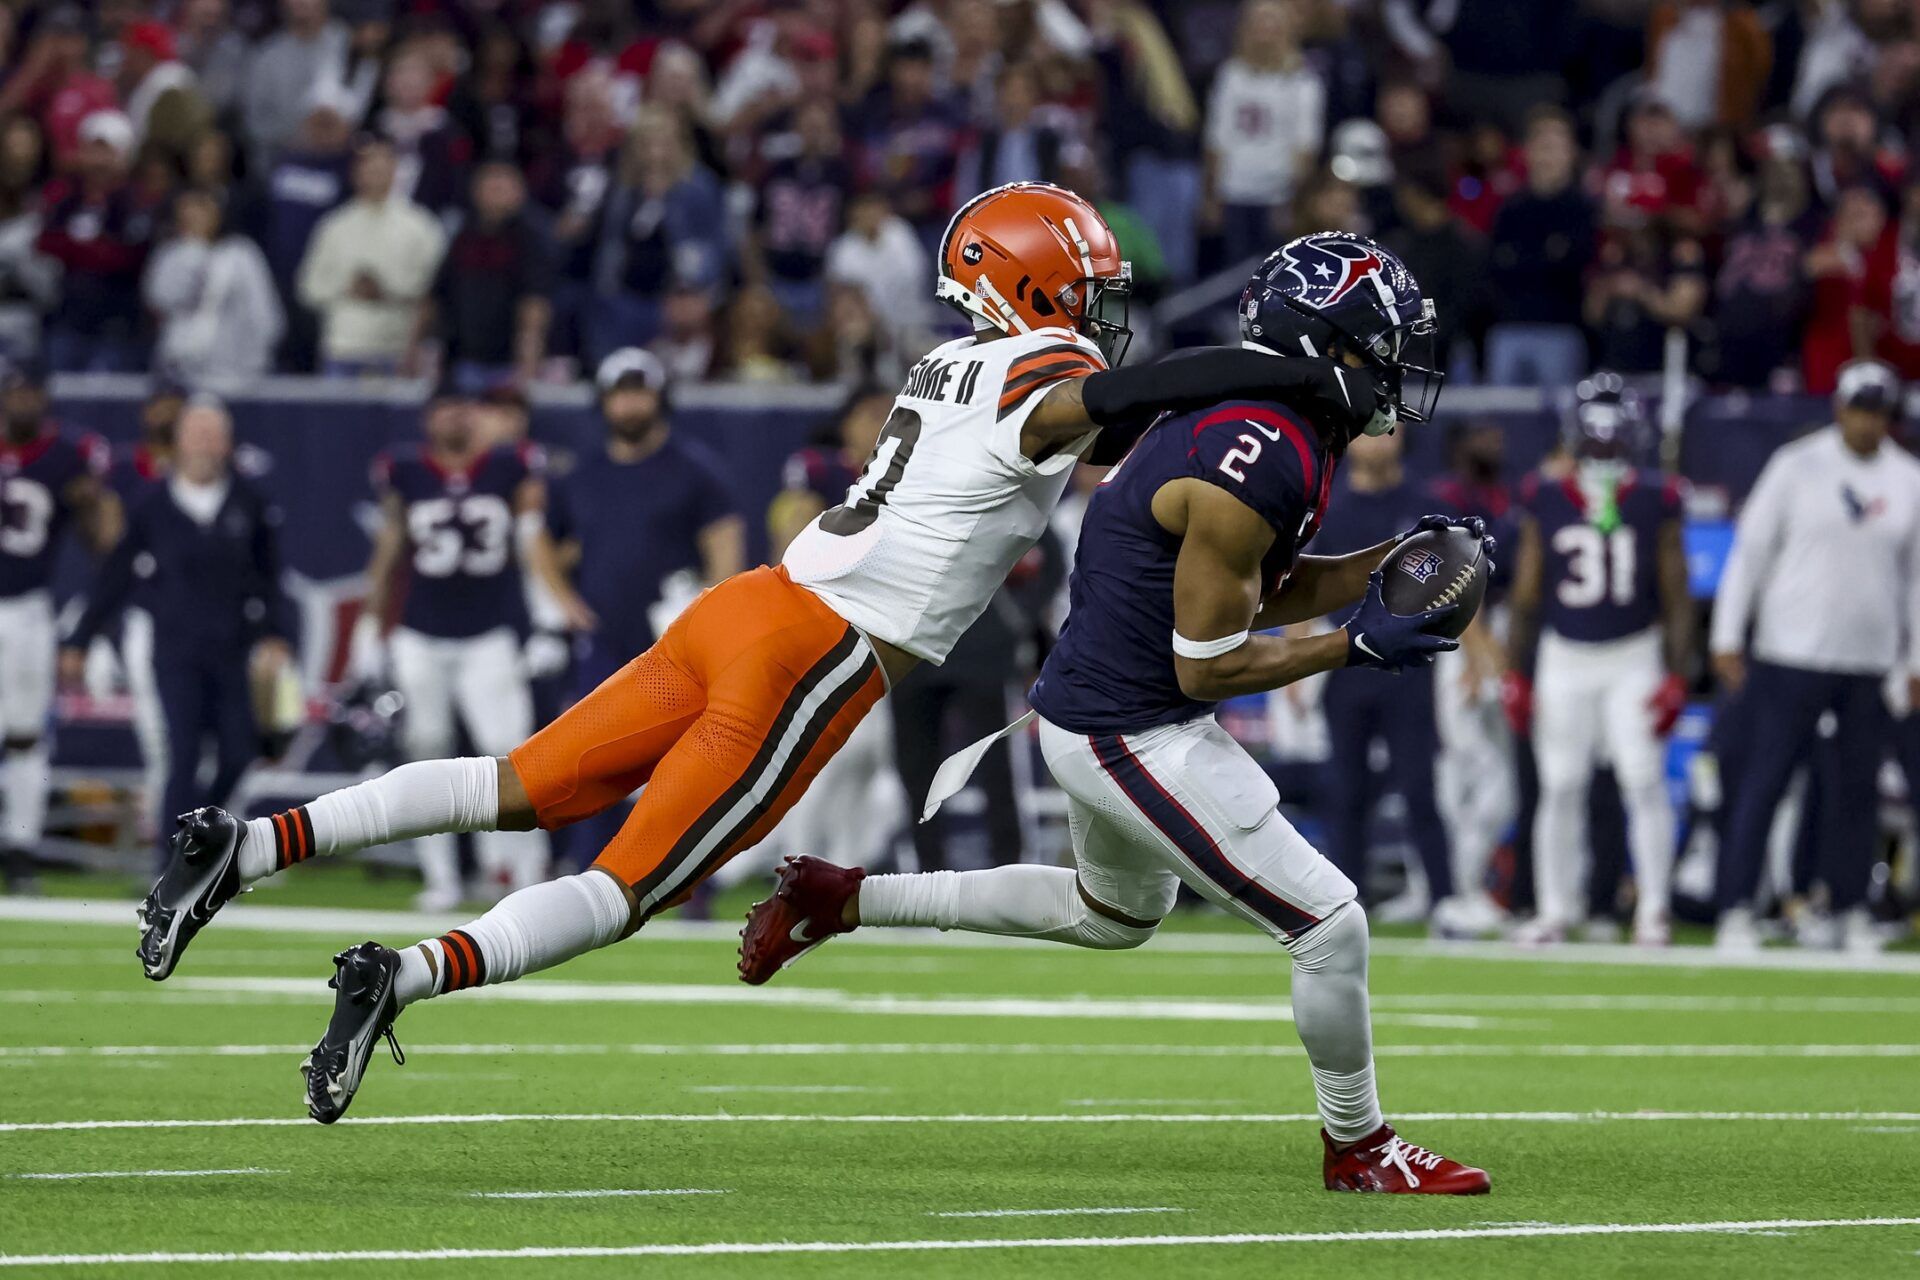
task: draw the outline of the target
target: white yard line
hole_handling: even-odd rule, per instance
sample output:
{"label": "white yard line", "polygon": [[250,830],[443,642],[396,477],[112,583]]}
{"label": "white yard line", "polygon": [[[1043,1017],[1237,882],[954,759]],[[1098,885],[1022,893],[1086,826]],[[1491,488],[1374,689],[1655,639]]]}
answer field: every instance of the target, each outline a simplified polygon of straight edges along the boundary
{"label": "white yard line", "polygon": [[714,1189],[576,1189],[578,1190],[475,1192],[469,1193],[473,1198],[507,1200],[535,1200],[634,1197],[675,1197],[712,1196],[730,1194],[728,1190]]}
{"label": "white yard line", "polygon": [[683,1091],[699,1094],[743,1094],[816,1095],[844,1095],[892,1092],[890,1088],[860,1085],[830,1084],[809,1085],[797,1084],[784,1085],[762,1084],[709,1084],[683,1086]]}
{"label": "white yard line", "polygon": [[384,1249],[323,1251],[171,1252],[13,1255],[0,1254],[0,1267],[253,1263],[392,1262],[820,1254],[1226,1246],[1319,1243],[1356,1243],[1643,1235],[1739,1234],[1752,1232],[1920,1226],[1920,1217],[1874,1217],[1850,1219],[1788,1219],[1647,1223],[1584,1223],[1489,1227],[1233,1234],[937,1240],[728,1242],[615,1246],[535,1246],[510,1248]]}
{"label": "white yard line", "polygon": [[1661,994],[1603,995],[1570,993],[1562,994],[1431,994],[1373,996],[1371,1003],[1375,1009],[1518,1009],[1555,1012],[1612,1011],[1667,1013],[1788,1013],[1905,1014],[1920,1013],[1920,997],[1665,995]]}
{"label": "white yard line", "polygon": [[189,1170],[99,1171],[73,1172],[22,1172],[5,1175],[11,1179],[50,1181],[144,1178],[181,1178],[227,1176],[243,1176],[277,1174],[285,1171],[254,1167]]}
{"label": "white yard line", "polygon": [[1111,1216],[1176,1213],[1188,1212],[1183,1208],[1160,1206],[1143,1207],[1098,1207],[1076,1208],[1010,1209],[938,1212],[928,1213],[930,1217],[967,1219],[976,1218],[1082,1216]]}
{"label": "white yard line", "polygon": [[[372,1127],[485,1125],[515,1123],[967,1125],[1034,1124],[1270,1124],[1318,1121],[1318,1113],[1182,1113],[1123,1112],[1062,1114],[1028,1113],[881,1114],[877,1113],[479,1113],[349,1117],[337,1123]],[[1920,1122],[1920,1111],[1757,1112],[1753,1111],[1486,1111],[1482,1112],[1395,1112],[1396,1122],[1448,1122],[1582,1124],[1624,1122],[1847,1122]],[[310,1119],[279,1116],[176,1119],[104,1119],[0,1123],[0,1133],[25,1132],[307,1127]]]}
{"label": "white yard line", "polygon": [[[979,1056],[1039,1057],[1304,1058],[1304,1049],[1296,1044],[1205,1045],[1173,1044],[898,1042],[765,1043],[480,1043],[417,1043],[411,1047],[421,1055],[481,1057],[505,1056],[812,1057]],[[1529,1044],[1437,1043],[1429,1044],[1375,1044],[1375,1057],[1456,1058],[1802,1058],[1865,1059],[1920,1057],[1920,1043],[1704,1044]],[[159,1045],[0,1045],[0,1063],[27,1064],[80,1058],[271,1057],[307,1054],[310,1044]]]}
{"label": "white yard line", "polygon": [[[1920,974],[1920,953],[1892,953],[1865,957],[1797,949],[1770,949],[1746,958],[1722,956],[1706,947],[1641,948],[1599,944],[1571,944],[1548,949],[1497,942],[1436,942],[1423,939],[1374,938],[1372,954],[1425,959],[1524,963],[1535,968],[1546,965],[1752,970],[1814,970],[1840,972]],[[277,933],[433,935],[465,922],[466,915],[233,904],[221,912],[222,930],[264,930]],[[0,921],[132,926],[134,904],[127,901],[0,898]],[[915,929],[867,929],[839,940],[838,946],[955,949],[1049,948],[1057,945],[1021,939]],[[1160,934],[1151,950],[1171,954],[1254,954],[1282,959],[1273,943],[1249,931]],[[648,936],[674,940],[737,944],[738,926],[730,923],[661,921],[648,925]]]}
{"label": "white yard line", "polygon": [[[1242,1001],[1189,998],[1061,996],[1034,997],[870,995],[823,987],[752,987],[741,984],[613,983],[537,979],[461,992],[461,998],[520,1004],[611,1004],[657,1006],[718,1006],[764,1008],[801,1008],[818,1012],[889,1017],[932,1017],[1219,1022],[1292,1022],[1291,1005],[1280,1001]],[[173,987],[196,995],[292,997],[330,1003],[332,996],[321,983],[305,978],[256,977],[176,978]],[[1463,1014],[1377,1014],[1374,1024],[1461,1030],[1529,1026],[1520,1021]]]}

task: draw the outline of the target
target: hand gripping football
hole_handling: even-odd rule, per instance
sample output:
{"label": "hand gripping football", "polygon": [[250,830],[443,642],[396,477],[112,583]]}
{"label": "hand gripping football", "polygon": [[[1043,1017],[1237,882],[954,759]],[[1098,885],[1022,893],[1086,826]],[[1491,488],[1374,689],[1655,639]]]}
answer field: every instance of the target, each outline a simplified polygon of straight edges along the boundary
{"label": "hand gripping football", "polygon": [[1484,542],[1462,527],[1450,527],[1413,534],[1390,552],[1381,565],[1383,602],[1391,613],[1405,617],[1458,603],[1459,609],[1447,624],[1434,629],[1434,633],[1457,639],[1469,625],[1484,598],[1492,566]]}

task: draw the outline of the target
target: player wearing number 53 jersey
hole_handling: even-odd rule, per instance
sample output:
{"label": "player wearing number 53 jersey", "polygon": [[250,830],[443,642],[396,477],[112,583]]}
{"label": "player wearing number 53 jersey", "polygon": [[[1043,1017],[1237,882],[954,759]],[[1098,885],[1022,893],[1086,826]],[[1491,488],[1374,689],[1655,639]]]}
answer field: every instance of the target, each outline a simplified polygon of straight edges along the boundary
{"label": "player wearing number 53 jersey", "polygon": [[22,361],[0,364],[0,796],[5,806],[4,826],[0,828],[0,858],[9,878],[22,874],[43,830],[47,782],[47,755],[43,739],[55,687],[57,639],[50,581],[63,530],[76,521],[96,551],[104,552],[117,535],[120,506],[101,481],[109,459],[103,441],[65,434],[48,418],[41,370]]}
{"label": "player wearing number 53 jersey", "polygon": [[1633,465],[1650,447],[1640,400],[1613,374],[1599,374],[1579,387],[1567,441],[1573,464],[1562,474],[1535,473],[1520,486],[1521,535],[1512,599],[1511,665],[1504,694],[1517,733],[1530,731],[1541,787],[1534,836],[1538,916],[1520,929],[1524,941],[1555,942],[1584,920],[1586,788],[1597,765],[1610,762],[1624,799],[1637,893],[1635,939],[1645,945],[1665,944],[1675,824],[1664,773],[1664,739],[1685,703],[1685,684],[1678,672],[1688,647],[1692,613],[1682,538],[1681,496],[1676,480]]}
{"label": "player wearing number 53 jersey", "polygon": [[[385,516],[369,573],[365,618],[355,637],[355,665],[364,669],[378,665],[378,633],[394,591],[402,594],[397,624],[387,642],[387,666],[405,702],[402,746],[412,760],[444,758],[454,748],[456,719],[478,750],[504,755],[533,732],[532,697],[520,649],[526,619],[519,530],[540,522],[545,502],[539,452],[530,445],[485,448],[478,438],[470,400],[445,388],[426,406],[426,440],[379,456],[371,478]],[[545,869],[545,839],[534,832],[489,832],[476,841],[477,862],[489,893],[533,883]],[[464,898],[452,835],[434,834],[417,841],[425,888],[417,904],[428,911],[453,909]]]}
{"label": "player wearing number 53 jersey", "polygon": [[1157,414],[1241,395],[1309,400],[1316,412],[1370,419],[1379,399],[1371,387],[1346,391],[1327,360],[1282,360],[1247,350],[1212,350],[1145,370],[1110,370],[1130,335],[1125,319],[1131,272],[1094,207],[1056,186],[1025,182],[978,195],[957,213],[945,235],[935,293],[971,318],[976,336],[942,346],[915,365],[896,399],[877,449],[845,503],[823,513],[791,544],[783,566],[743,572],[711,589],[683,611],[656,644],[504,759],[419,763],[239,831],[223,813],[191,817],[177,864],[150,897],[144,958],[150,977],[166,977],[185,940],[237,884],[304,857],[431,831],[566,824],[599,812],[644,786],[628,818],[588,872],[517,892],[479,921],[401,952],[368,943],[339,957],[335,1018],[308,1064],[310,1114],[329,1122],[345,1111],[375,1042],[406,1003],[460,988],[512,979],[622,938],[771,829],[894,680],[922,660],[940,661],[1040,532],[1077,459],[1124,444]]}

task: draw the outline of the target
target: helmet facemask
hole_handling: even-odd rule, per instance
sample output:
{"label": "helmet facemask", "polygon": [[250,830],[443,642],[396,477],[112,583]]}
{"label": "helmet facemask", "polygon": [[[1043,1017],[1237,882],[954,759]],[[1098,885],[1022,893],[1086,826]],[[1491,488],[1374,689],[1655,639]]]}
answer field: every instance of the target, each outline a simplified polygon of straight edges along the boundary
{"label": "helmet facemask", "polygon": [[1123,360],[1134,333],[1128,325],[1133,283],[1130,262],[1122,262],[1117,275],[1086,278],[1061,290],[1057,299],[1064,308],[1071,309],[1079,296],[1084,296],[1085,303],[1077,328],[1099,347],[1109,366],[1118,366]]}

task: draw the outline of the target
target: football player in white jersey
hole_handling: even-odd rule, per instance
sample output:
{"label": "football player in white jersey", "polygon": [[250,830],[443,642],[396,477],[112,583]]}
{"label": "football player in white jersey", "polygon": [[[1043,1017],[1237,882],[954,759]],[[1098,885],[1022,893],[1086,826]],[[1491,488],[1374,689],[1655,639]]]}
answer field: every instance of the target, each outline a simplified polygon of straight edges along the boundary
{"label": "football player in white jersey", "polygon": [[971,317],[976,333],[937,348],[913,367],[858,484],[795,539],[782,566],[757,568],[718,584],[681,614],[659,642],[507,757],[415,762],[274,817],[242,823],[219,809],[184,815],[169,868],[143,906],[142,961],[149,978],[166,978],[194,933],[242,887],[298,860],[436,832],[557,827],[600,812],[646,786],[622,828],[587,872],[516,891],[477,921],[398,951],[369,941],[337,956],[335,1015],[306,1065],[309,1114],[330,1124],[347,1109],[375,1046],[405,1005],[466,987],[511,980],[624,938],[774,826],[889,686],[921,660],[940,662],[1042,530],[1079,457],[1124,446],[1158,414],[1243,395],[1302,402],[1303,411],[1369,421],[1380,407],[1380,389],[1322,359],[1284,359],[1244,349],[1205,350],[1146,369],[1110,370],[1126,345],[1130,270],[1102,217],[1083,199],[1050,184],[1018,183],[981,194],[960,209],[946,231],[935,293]]}

